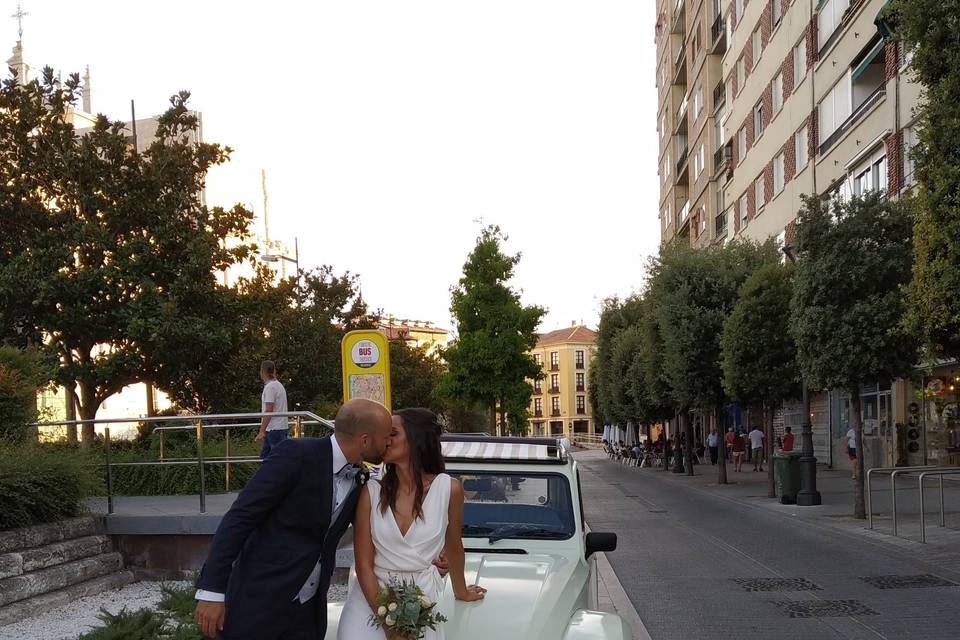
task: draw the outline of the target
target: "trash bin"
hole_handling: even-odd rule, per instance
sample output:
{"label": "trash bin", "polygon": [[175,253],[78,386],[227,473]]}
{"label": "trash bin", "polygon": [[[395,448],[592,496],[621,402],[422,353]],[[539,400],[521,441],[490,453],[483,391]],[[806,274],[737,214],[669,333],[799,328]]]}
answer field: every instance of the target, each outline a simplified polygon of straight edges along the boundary
{"label": "trash bin", "polygon": [[774,464],[776,495],[782,504],[795,504],[800,487],[800,470],[799,459],[803,453],[797,451],[774,453]]}

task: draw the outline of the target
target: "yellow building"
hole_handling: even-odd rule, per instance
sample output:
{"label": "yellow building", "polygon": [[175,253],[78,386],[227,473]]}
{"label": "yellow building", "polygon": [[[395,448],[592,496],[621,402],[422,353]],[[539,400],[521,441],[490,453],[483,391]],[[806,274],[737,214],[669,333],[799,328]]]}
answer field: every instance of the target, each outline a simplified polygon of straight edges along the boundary
{"label": "yellow building", "polygon": [[587,388],[590,364],[596,349],[596,333],[585,326],[574,326],[540,335],[532,355],[542,367],[546,378],[535,382],[531,403],[530,434],[535,435],[551,435],[594,434],[598,431],[593,423]]}
{"label": "yellow building", "polygon": [[388,340],[403,340],[409,347],[426,347],[428,351],[432,352],[439,348],[445,348],[448,343],[448,331],[435,325],[430,321],[399,319],[392,316],[388,316],[379,319],[377,323],[378,330],[385,334]]}

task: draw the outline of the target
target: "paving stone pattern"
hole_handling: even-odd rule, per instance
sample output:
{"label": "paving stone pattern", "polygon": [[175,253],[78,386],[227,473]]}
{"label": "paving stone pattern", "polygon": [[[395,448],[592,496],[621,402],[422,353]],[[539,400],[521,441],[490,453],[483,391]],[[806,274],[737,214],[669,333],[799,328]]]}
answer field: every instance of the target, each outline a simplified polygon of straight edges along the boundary
{"label": "paving stone pattern", "polygon": [[930,574],[922,574],[920,575],[893,575],[860,577],[861,580],[874,587],[881,589],[901,589],[918,588],[941,587],[953,587],[960,586],[956,583]]}
{"label": "paving stone pattern", "polygon": [[[636,469],[609,462],[601,453],[578,453],[586,519],[593,531],[613,531],[619,535],[618,550],[606,555],[653,640],[689,640],[724,637],[740,640],[830,640],[835,639],[944,640],[960,638],[956,612],[960,607],[960,586],[878,588],[861,577],[932,576],[959,583],[960,577],[951,566],[923,554],[923,544],[902,541],[888,546],[878,535],[865,535],[862,522],[846,528],[828,527],[809,514],[829,512],[831,506],[800,508],[777,505],[765,497],[765,486],[748,487],[751,477],[732,487],[708,486],[707,474],[715,478],[716,469],[697,467],[698,480],[654,469]],[[825,502],[835,498],[825,490]]]}

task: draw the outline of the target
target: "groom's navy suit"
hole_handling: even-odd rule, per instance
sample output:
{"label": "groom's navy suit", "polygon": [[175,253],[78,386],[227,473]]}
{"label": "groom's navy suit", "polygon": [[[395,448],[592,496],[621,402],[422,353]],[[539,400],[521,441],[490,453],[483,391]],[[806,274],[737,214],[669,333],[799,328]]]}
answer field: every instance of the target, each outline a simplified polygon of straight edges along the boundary
{"label": "groom's navy suit", "polygon": [[[343,499],[336,520],[332,523],[334,487],[331,438],[287,439],[278,445],[247,484],[219,525],[197,583],[200,590],[225,594],[225,622],[221,637],[225,640],[270,640],[287,632],[292,621],[307,606],[315,608],[317,640],[323,640],[326,629],[326,595],[335,563],[336,548],[353,517],[359,492],[355,488]],[[298,594],[320,560],[320,575],[316,595],[305,605],[297,601]]]}

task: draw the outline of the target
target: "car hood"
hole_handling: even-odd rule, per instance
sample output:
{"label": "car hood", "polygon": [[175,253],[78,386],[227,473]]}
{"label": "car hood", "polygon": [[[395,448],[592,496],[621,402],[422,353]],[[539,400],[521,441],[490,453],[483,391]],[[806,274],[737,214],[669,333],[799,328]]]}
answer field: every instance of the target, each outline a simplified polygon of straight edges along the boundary
{"label": "car hood", "polygon": [[439,607],[449,619],[445,626],[446,637],[461,640],[480,640],[521,638],[525,640],[555,640],[562,637],[573,612],[585,606],[589,572],[585,563],[576,563],[565,555],[485,553],[468,552],[466,557],[465,576],[468,584],[478,584],[488,590],[483,601],[472,603],[455,601],[449,578]]}

